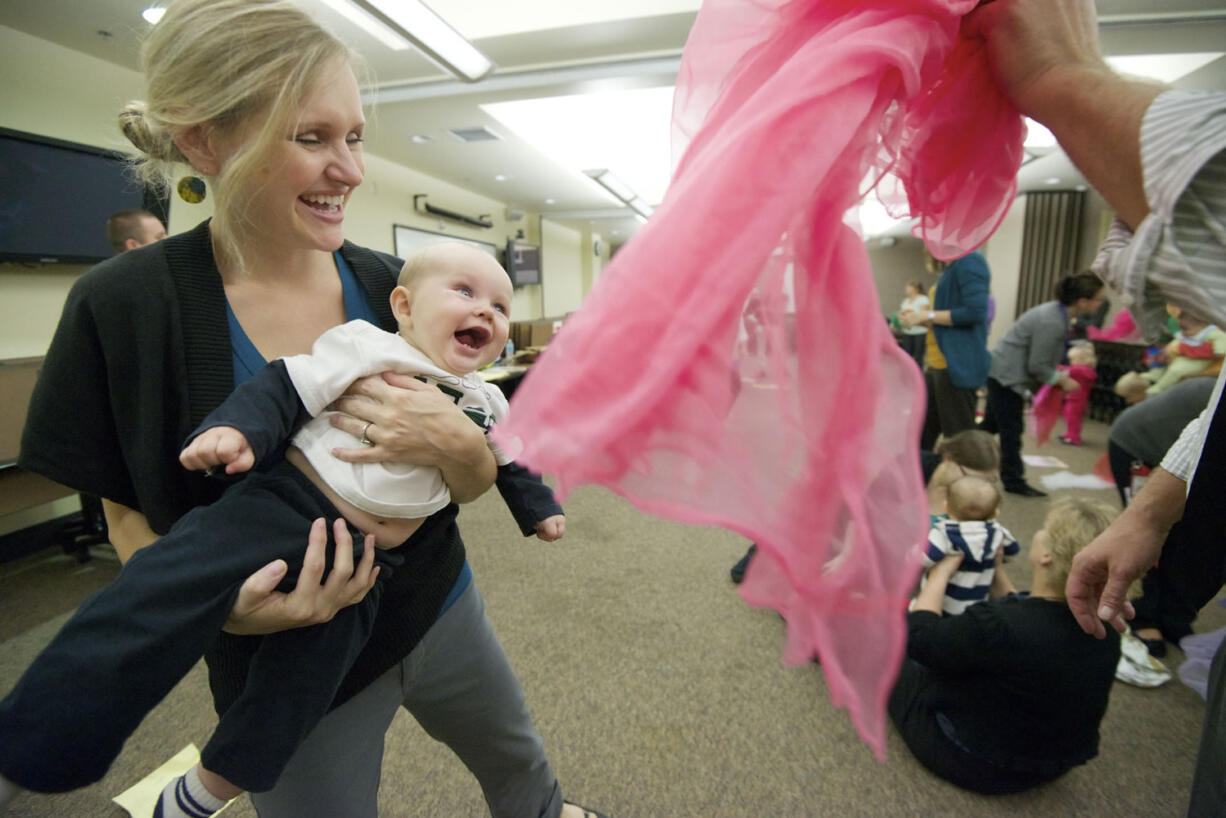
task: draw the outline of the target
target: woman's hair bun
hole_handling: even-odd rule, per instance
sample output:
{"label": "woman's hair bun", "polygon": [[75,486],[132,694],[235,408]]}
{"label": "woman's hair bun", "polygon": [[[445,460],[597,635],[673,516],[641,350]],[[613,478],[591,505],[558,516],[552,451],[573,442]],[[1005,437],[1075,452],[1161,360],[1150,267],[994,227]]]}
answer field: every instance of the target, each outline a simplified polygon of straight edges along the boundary
{"label": "woman's hair bun", "polygon": [[118,117],[120,128],[126,138],[139,150],[151,158],[160,158],[156,146],[156,141],[145,115],[146,107],[144,101],[130,101],[123,107]]}

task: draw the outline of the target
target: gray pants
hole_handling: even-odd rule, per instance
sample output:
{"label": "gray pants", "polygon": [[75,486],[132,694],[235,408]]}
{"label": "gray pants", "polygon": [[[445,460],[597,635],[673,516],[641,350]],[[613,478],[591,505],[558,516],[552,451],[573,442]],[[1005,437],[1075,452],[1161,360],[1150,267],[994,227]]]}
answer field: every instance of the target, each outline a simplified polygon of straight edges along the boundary
{"label": "gray pants", "polygon": [[403,661],[353,698],[326,716],[299,748],[274,790],[250,796],[261,818],[375,818],[385,735],[398,707],[404,706],[431,736],[451,748],[478,780],[494,818],[557,817],[563,805],[560,790],[526,706],[524,695],[484,612],[484,602],[474,580]]}

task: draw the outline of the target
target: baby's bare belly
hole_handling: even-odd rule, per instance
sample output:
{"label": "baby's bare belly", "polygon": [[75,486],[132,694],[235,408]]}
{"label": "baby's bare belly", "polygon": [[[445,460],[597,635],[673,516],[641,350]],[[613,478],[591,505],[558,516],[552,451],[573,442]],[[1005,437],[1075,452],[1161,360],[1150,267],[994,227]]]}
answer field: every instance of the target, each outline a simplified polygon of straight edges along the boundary
{"label": "baby's bare belly", "polygon": [[302,472],[333,504],[345,519],[365,534],[373,534],[376,548],[389,549],[401,545],[423,522],[425,518],[399,518],[378,516],[355,506],[341,497],[325,483],[300,450],[294,446],[289,446],[286,452],[286,458]]}

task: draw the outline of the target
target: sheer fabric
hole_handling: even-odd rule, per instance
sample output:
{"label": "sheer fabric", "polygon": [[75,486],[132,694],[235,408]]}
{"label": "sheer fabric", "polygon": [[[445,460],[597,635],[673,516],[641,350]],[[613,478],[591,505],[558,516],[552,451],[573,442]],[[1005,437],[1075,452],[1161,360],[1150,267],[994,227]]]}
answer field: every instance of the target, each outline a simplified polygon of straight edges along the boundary
{"label": "sheer fabric", "polygon": [[834,703],[844,707],[879,758],[884,758],[885,703],[904,649],[906,599],[917,577],[927,520],[917,452],[924,397],[919,371],[893,340],[883,317],[862,238],[845,220],[845,212],[888,170],[897,180],[883,196],[896,213],[906,208],[920,219],[916,230],[939,259],[960,256],[985,240],[1012,202],[1023,134],[1021,119],[995,90],[979,42],[959,39],[959,20],[977,0],[805,0],[708,0],[700,11],[683,55],[674,103],[674,156],[681,156],[664,202],[604,271],[582,308],[570,317],[514,396],[508,420],[496,434],[523,440],[522,463],[556,477],[560,495],[583,483],[603,484],[648,512],[691,523],[718,525],[740,533],[760,546],[739,591],[749,603],[776,608],[788,622],[784,659],[797,664],[819,657]]}
{"label": "sheer fabric", "polygon": [[1046,383],[1035,394],[1032,404],[1031,431],[1036,440],[1038,446],[1044,445],[1049,439],[1062,413],[1064,393],[1060,388]]}

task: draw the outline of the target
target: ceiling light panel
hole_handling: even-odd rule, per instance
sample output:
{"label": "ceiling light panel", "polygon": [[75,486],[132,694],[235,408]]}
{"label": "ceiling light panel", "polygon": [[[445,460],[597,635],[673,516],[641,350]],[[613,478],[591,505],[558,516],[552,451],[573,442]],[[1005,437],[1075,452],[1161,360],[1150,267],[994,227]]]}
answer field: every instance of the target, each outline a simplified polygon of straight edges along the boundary
{"label": "ceiling light panel", "polygon": [[559,166],[577,172],[593,169],[608,169],[648,204],[658,204],[663,198],[671,174],[670,141],[673,88],[669,86],[595,92],[587,94],[501,102],[482,105],[482,109]]}

